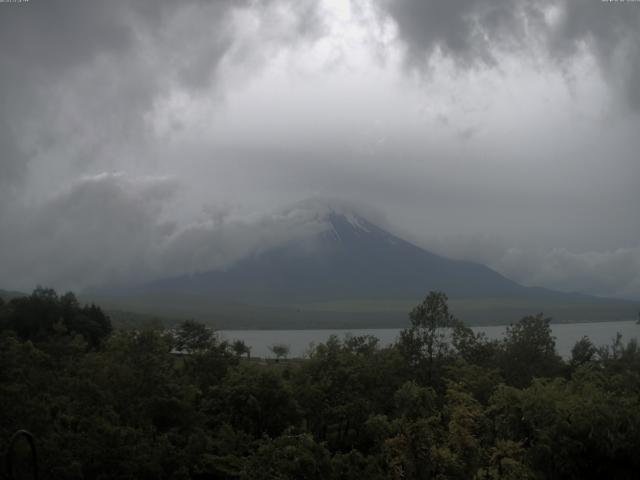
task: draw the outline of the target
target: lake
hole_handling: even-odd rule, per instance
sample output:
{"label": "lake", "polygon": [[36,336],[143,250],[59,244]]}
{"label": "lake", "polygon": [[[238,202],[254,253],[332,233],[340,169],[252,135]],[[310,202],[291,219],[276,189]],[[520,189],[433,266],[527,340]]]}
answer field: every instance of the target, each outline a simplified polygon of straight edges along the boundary
{"label": "lake", "polygon": [[[350,329],[328,330],[227,330],[218,332],[222,338],[228,340],[241,339],[250,347],[252,356],[257,357],[274,357],[268,347],[276,343],[283,343],[290,347],[290,357],[303,357],[309,349],[310,344],[325,342],[331,334],[343,338],[346,334],[359,335],[372,335],[378,338],[382,346],[389,345],[397,339],[400,329]],[[558,324],[551,324],[552,332],[556,339],[556,349],[563,357],[568,358],[574,343],[587,335],[596,346],[610,345],[618,332],[622,334],[624,342],[640,336],[640,326],[632,321],[615,322]],[[476,332],[484,332],[490,338],[503,338],[506,326],[471,327]]]}

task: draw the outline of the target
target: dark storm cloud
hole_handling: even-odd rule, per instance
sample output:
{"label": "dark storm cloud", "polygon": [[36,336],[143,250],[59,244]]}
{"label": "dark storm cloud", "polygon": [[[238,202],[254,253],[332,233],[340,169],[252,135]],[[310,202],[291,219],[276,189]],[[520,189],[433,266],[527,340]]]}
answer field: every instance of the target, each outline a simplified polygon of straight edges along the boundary
{"label": "dark storm cloud", "polygon": [[[186,89],[203,88],[212,84],[219,64],[231,50],[237,37],[230,16],[251,7],[252,12],[266,16],[281,2],[274,0],[256,5],[248,0],[180,1],[159,0],[92,2],[64,0],[35,1],[29,3],[0,5],[0,41],[3,47],[0,53],[0,137],[3,153],[0,159],[0,185],[6,193],[26,177],[31,160],[40,154],[54,157],[57,146],[64,149],[65,161],[98,162],[100,153],[112,156],[115,143],[140,143],[146,133],[143,117],[151,111],[157,98],[176,85]],[[294,35],[301,35],[317,26],[310,2],[296,2],[295,11],[298,21]],[[237,57],[255,55],[250,45],[241,45],[232,53]]]}
{"label": "dark storm cloud", "polygon": [[31,119],[42,114],[47,102],[53,100],[47,87],[63,79],[72,69],[91,61],[99,54],[124,52],[130,45],[132,34],[131,29],[124,24],[120,6],[110,2],[33,1],[28,5],[3,5],[0,14],[0,41],[3,47],[0,53],[0,101],[2,108],[0,115],[1,138],[3,151],[0,180],[3,186],[26,174],[28,158],[33,154],[34,146],[25,144],[24,131],[29,128]]}
{"label": "dark storm cloud", "polygon": [[380,4],[397,23],[400,37],[406,42],[412,62],[419,63],[425,62],[436,49],[440,49],[444,55],[450,56],[457,61],[470,66],[478,63],[493,64],[495,47],[508,47],[515,46],[526,40],[527,28],[533,23],[540,23],[543,19],[540,8],[546,2],[528,2],[520,0],[379,0]]}
{"label": "dark storm cloud", "polygon": [[640,109],[640,9],[638,2],[611,2],[594,0],[377,0],[383,11],[391,17],[397,25],[399,38],[406,44],[411,65],[421,67],[426,65],[436,50],[463,66],[470,67],[496,64],[496,54],[515,51],[522,55],[547,55],[561,64],[586,50],[596,58],[603,76],[614,90],[631,109]]}
{"label": "dark storm cloud", "polygon": [[241,215],[231,209],[207,211],[203,217],[181,226],[167,218],[167,210],[175,196],[179,194],[180,186],[174,179],[159,177],[134,178],[120,172],[77,179],[70,187],[57,192],[46,204],[23,208],[3,220],[12,227],[0,236],[0,263],[3,267],[2,280],[20,288],[31,288],[35,277],[39,283],[77,289],[92,286],[134,284],[162,276],[176,275],[221,268],[246,255],[264,250],[295,238],[316,233],[325,227],[314,205],[301,204],[260,214]]}
{"label": "dark storm cloud", "polygon": [[[638,4],[601,5],[598,1],[458,0],[348,0],[109,1],[33,1],[0,7],[0,124],[0,287],[28,289],[40,282],[63,288],[142,280],[224,266],[245,255],[319,228],[312,208],[275,208],[312,195],[337,196],[372,205],[386,213],[385,227],[444,254],[482,261],[521,282],[570,289],[640,296],[636,178],[640,172],[636,152],[640,145],[632,116],[609,98],[607,88],[631,108],[637,107]],[[452,234],[467,240],[440,245],[429,237]],[[496,234],[491,246],[478,240],[474,232]],[[412,75],[422,68],[429,76]]]}
{"label": "dark storm cloud", "polygon": [[173,232],[175,226],[159,219],[162,209],[175,190],[175,183],[166,179],[152,179],[132,180],[121,174],[102,174],[75,181],[72,186],[56,193],[47,203],[15,209],[4,219],[4,224],[10,226],[0,237],[0,262],[3,266],[3,280],[24,287],[33,286],[34,278],[39,283],[76,288],[102,282],[108,279],[139,278],[147,274],[158,246]]}
{"label": "dark storm cloud", "polygon": [[[0,4],[0,143],[0,216],[2,249],[0,283],[28,289],[38,282],[75,288],[107,281],[134,281],[175,263],[156,254],[165,247],[178,257],[185,258],[180,247],[171,247],[173,235],[183,240],[188,234],[164,219],[164,209],[175,197],[175,182],[167,180],[145,180],[157,170],[157,154],[163,144],[154,132],[153,119],[157,106],[177,92],[214,94],[221,62],[244,65],[248,75],[254,73],[277,44],[318,34],[321,28],[313,2],[281,0],[254,2],[249,0],[183,1],[154,0],[94,2],[57,0],[45,1],[34,0],[19,4]],[[221,241],[221,249],[234,258],[233,249]],[[137,175],[106,173],[125,169]],[[213,251],[210,264],[221,264]],[[190,231],[206,228],[192,225]]]}
{"label": "dark storm cloud", "polygon": [[558,24],[551,29],[550,40],[551,52],[560,57],[570,55],[584,45],[595,54],[604,76],[614,89],[620,92],[623,99],[631,109],[640,110],[640,27],[640,5],[636,2],[617,2],[566,0],[561,3],[560,18]]}

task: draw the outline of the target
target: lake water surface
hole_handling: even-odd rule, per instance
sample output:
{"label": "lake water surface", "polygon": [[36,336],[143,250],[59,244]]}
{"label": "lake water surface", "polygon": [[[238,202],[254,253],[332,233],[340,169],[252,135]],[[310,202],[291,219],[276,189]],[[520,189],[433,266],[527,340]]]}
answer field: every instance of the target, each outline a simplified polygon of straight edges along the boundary
{"label": "lake water surface", "polygon": [[[275,343],[283,343],[290,347],[290,357],[303,357],[308,350],[311,344],[325,342],[332,335],[336,335],[341,338],[348,334],[357,335],[372,335],[378,338],[382,346],[389,345],[397,339],[400,329],[341,329],[337,330],[240,330],[234,331],[228,330],[219,332],[222,338],[228,340],[240,339],[252,348],[251,353],[253,357],[274,357],[268,348]],[[552,324],[552,332],[556,339],[556,348],[559,354],[568,358],[574,343],[587,335],[596,346],[610,345],[618,332],[622,334],[624,342],[640,336],[640,326],[632,321],[618,322],[586,323],[562,324]],[[506,326],[471,327],[476,332],[483,331],[490,338],[503,338]]]}

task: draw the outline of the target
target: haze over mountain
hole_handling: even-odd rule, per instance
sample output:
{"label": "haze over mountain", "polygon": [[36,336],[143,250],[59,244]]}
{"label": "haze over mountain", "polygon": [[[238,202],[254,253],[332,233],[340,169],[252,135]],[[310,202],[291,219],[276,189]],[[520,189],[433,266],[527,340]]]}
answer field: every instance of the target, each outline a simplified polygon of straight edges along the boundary
{"label": "haze over mountain", "polygon": [[138,291],[188,291],[206,294],[221,300],[273,304],[290,303],[294,301],[318,301],[352,299],[416,299],[429,290],[442,290],[454,297],[485,296],[498,296],[533,293],[532,289],[524,288],[482,265],[470,262],[450,260],[422,249],[386,231],[354,212],[326,205],[321,207],[312,220],[325,226],[322,230],[302,238],[297,238],[280,246],[246,257],[224,270],[199,273],[161,280],[139,287]]}
{"label": "haze over mountain", "polygon": [[[307,232],[281,244],[247,256],[224,269],[212,270],[162,279],[136,286],[99,291],[97,295],[105,301],[135,309],[148,309],[158,303],[175,314],[189,314],[216,320],[224,304],[226,309],[233,305],[238,316],[245,306],[259,309],[247,315],[252,317],[262,308],[271,313],[278,324],[278,317],[288,317],[281,310],[310,311],[348,326],[353,320],[360,326],[367,325],[365,314],[374,315],[373,324],[394,324],[405,318],[409,308],[429,291],[438,290],[448,294],[472,320],[493,323],[517,319],[505,317],[504,309],[520,308],[523,314],[541,310],[550,305],[563,309],[565,317],[559,320],[579,320],[577,311],[567,314],[567,307],[579,305],[622,307],[620,311],[606,310],[606,318],[600,318],[597,307],[587,319],[614,320],[633,317],[636,304],[520,285],[487,267],[473,262],[448,259],[418,247],[387,231],[340,202],[320,199],[312,199],[292,206],[306,222],[300,230]],[[308,326],[308,318],[300,317],[298,326]],[[235,321],[227,318],[223,324],[236,327]],[[242,327],[248,319],[237,319]]]}
{"label": "haze over mountain", "polygon": [[640,188],[640,134],[640,3],[567,0],[392,0],[218,0],[78,2],[52,1],[2,2],[0,36],[5,47],[0,54],[0,288],[28,292],[38,284],[75,291],[106,284],[140,283],[228,265],[252,250],[269,248],[274,238],[260,228],[277,207],[313,195],[346,198],[371,205],[392,219],[402,237],[437,254],[481,263],[521,284],[640,300]]}

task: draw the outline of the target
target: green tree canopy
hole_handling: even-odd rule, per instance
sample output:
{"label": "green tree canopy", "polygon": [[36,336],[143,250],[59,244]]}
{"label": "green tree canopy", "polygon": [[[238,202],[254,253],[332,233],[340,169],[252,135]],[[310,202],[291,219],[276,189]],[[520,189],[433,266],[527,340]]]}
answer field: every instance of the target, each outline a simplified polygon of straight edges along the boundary
{"label": "green tree canopy", "polygon": [[174,333],[174,345],[176,350],[186,353],[191,353],[204,351],[215,346],[217,339],[215,332],[212,328],[202,323],[192,320],[185,320],[179,324]]}
{"label": "green tree canopy", "polygon": [[285,358],[289,355],[290,351],[290,346],[286,344],[282,343],[277,343],[270,346],[269,349],[276,357],[278,359]]}
{"label": "green tree canopy", "polygon": [[83,336],[91,348],[96,348],[112,331],[111,321],[101,308],[95,305],[81,305],[73,293],[69,292],[59,297],[54,289],[37,287],[30,296],[12,298],[3,309],[4,312],[0,318],[4,328],[14,331],[22,339],[38,342],[46,341],[56,333],[57,325],[62,325],[69,334],[77,334]]}
{"label": "green tree canopy", "polygon": [[399,345],[409,364],[415,367],[425,375],[426,381],[432,382],[441,363],[451,352],[451,331],[459,322],[449,311],[447,295],[441,292],[430,292],[425,299],[410,312],[409,317],[411,321],[411,326],[400,333]]}
{"label": "green tree canopy", "polygon": [[505,378],[510,385],[527,386],[533,377],[550,377],[560,374],[563,369],[563,363],[555,349],[555,340],[551,333],[550,318],[545,318],[542,313],[537,315],[524,317],[516,323],[507,327],[503,347],[501,365]]}

